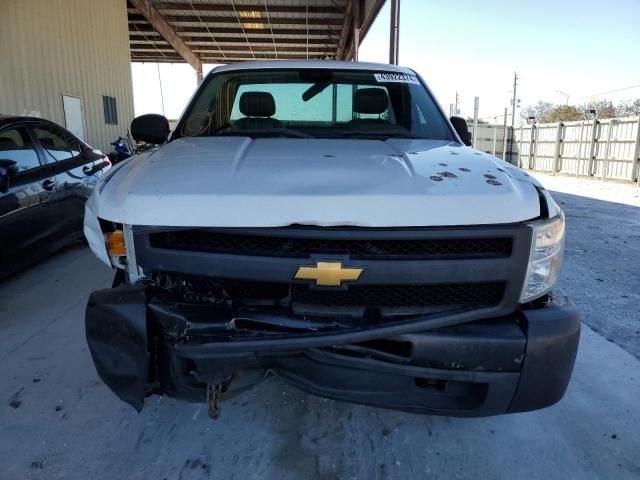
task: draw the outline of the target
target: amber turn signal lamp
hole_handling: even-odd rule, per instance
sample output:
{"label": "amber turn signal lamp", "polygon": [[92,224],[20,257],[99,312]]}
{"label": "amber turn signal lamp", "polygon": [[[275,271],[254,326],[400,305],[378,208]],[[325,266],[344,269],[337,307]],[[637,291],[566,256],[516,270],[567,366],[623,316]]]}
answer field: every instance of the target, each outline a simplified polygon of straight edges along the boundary
{"label": "amber turn signal lamp", "polygon": [[119,257],[126,256],[126,247],[124,241],[124,235],[122,230],[116,230],[116,231],[108,233],[105,236],[107,247],[108,252],[109,256],[115,257]]}

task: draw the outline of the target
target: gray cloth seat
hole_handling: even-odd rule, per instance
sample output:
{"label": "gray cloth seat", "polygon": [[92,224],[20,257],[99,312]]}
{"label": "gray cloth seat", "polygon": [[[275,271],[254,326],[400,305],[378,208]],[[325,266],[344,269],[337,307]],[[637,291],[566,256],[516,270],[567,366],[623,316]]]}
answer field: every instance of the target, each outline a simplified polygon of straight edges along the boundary
{"label": "gray cloth seat", "polygon": [[257,129],[282,128],[282,124],[279,120],[272,118],[276,111],[275,101],[272,94],[268,92],[252,91],[254,92],[245,92],[241,95],[239,105],[239,110],[245,117],[241,118],[235,122],[234,127],[238,129]]}
{"label": "gray cloth seat", "polygon": [[[369,115],[379,115],[387,111],[389,104],[388,96],[385,90],[378,88],[363,88],[356,91],[353,97],[353,110],[355,113]],[[378,118],[369,118],[367,119],[354,119],[346,123],[348,127],[360,129],[363,128],[370,128],[374,129],[391,125],[389,121]]]}

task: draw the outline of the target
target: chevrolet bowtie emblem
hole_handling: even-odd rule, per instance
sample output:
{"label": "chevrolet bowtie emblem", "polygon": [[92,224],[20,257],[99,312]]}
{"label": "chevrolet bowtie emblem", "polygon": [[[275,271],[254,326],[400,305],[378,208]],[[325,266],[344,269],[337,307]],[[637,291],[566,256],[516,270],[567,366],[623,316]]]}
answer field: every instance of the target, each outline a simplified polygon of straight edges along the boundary
{"label": "chevrolet bowtie emblem", "polygon": [[341,262],[326,262],[318,261],[315,266],[300,266],[294,278],[298,280],[315,280],[315,286],[340,287],[343,281],[353,281],[358,280],[364,269],[355,267],[343,267]]}

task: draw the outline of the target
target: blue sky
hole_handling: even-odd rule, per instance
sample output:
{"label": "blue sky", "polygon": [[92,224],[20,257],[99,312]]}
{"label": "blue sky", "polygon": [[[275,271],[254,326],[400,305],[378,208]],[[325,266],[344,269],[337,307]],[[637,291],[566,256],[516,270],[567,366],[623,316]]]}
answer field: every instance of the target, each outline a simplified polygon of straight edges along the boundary
{"label": "blue sky", "polygon": [[[518,96],[523,106],[542,100],[562,104],[565,98],[555,91],[560,90],[570,95],[570,103],[581,103],[593,98],[609,98],[615,101],[640,97],[640,87],[610,94],[593,97],[594,94],[640,84],[640,0],[581,1],[573,0],[502,1],[494,0],[472,1],[401,0],[400,41],[400,64],[416,69],[428,83],[447,113],[458,90],[462,115],[472,115],[474,95],[480,97],[480,116],[486,118],[501,114],[508,105],[514,70],[521,77]],[[189,65],[160,65],[166,115],[175,119],[195,88],[195,77]],[[133,64],[133,72],[136,113],[162,112],[156,64]],[[389,8],[388,1],[362,44],[359,59],[363,61],[388,62]]]}
{"label": "blue sky", "polygon": [[[480,96],[480,116],[491,116],[502,111],[508,105],[514,70],[521,76],[518,95],[524,106],[541,100],[562,104],[565,99],[556,90],[570,94],[570,103],[587,101],[592,94],[640,84],[640,0],[582,1],[535,1],[458,0],[454,2],[429,0],[401,0],[400,64],[416,69],[431,87],[446,111],[454,100],[456,89],[460,94],[463,114],[473,114],[473,96]],[[388,61],[389,9],[387,4],[361,47],[359,60]],[[615,100],[640,97],[640,88],[604,96]]]}

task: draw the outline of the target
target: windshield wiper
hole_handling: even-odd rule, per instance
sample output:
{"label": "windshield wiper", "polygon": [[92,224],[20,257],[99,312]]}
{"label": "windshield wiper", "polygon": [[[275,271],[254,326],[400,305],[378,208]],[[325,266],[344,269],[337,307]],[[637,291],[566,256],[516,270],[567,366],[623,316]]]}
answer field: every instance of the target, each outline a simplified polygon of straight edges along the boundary
{"label": "windshield wiper", "polygon": [[284,128],[273,128],[251,129],[240,129],[217,134],[223,136],[247,136],[271,134],[275,136],[285,136],[297,138],[313,138],[313,136],[307,134],[296,130],[282,127]]}

